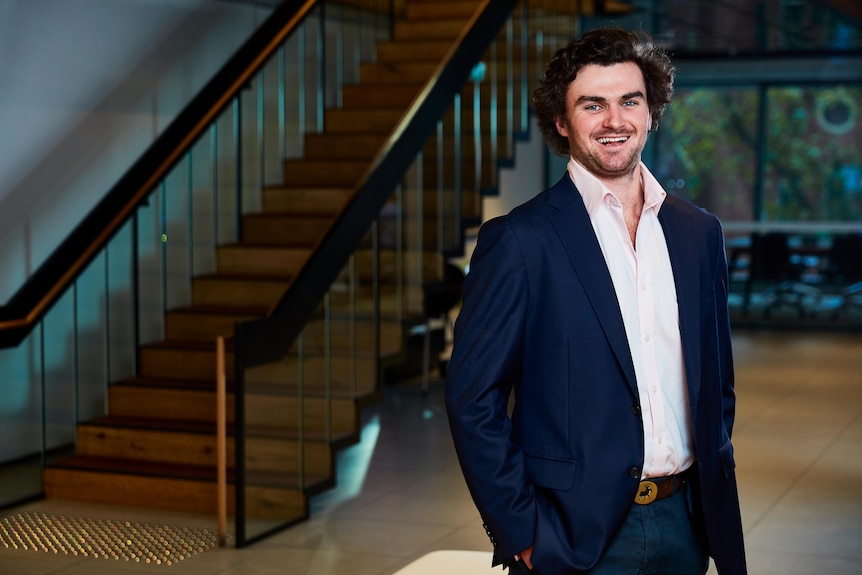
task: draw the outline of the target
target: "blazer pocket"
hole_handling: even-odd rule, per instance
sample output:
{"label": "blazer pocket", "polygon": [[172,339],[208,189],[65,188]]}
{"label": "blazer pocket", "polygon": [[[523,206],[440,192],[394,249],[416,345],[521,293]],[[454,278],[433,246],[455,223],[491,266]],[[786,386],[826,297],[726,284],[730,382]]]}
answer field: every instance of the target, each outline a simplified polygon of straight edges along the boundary
{"label": "blazer pocket", "polygon": [[733,451],[732,441],[728,440],[719,448],[719,454],[722,464],[725,477],[730,477],[734,471],[735,467],[735,461]]}
{"label": "blazer pocket", "polygon": [[574,482],[575,473],[577,465],[576,462],[535,456],[525,455],[525,461],[528,473],[535,485],[544,488],[565,491],[571,490]]}

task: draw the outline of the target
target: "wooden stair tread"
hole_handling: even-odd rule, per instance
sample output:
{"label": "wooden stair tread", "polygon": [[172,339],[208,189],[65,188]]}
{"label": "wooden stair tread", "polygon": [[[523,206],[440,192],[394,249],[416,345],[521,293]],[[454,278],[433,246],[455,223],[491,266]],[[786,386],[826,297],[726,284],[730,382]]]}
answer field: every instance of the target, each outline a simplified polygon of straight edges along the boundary
{"label": "wooden stair tread", "polygon": [[[146,388],[164,390],[195,391],[209,393],[216,393],[216,381],[207,379],[161,378],[151,377],[140,377],[136,376],[124,379],[111,384],[111,388],[127,387]],[[285,397],[298,397],[300,392],[299,386],[295,383],[245,382],[247,393]],[[350,399],[359,401],[373,392],[361,392],[355,395],[352,390],[336,385],[327,390],[317,386],[306,386],[302,393],[306,398],[318,398],[327,395],[332,398],[341,400]],[[230,394],[234,393],[235,387],[232,378],[228,377],[226,381],[226,392]]]}
{"label": "wooden stair tread", "polygon": [[[190,465],[94,456],[73,455],[51,463],[49,467],[56,470],[70,470],[119,474],[130,474],[154,478],[168,478],[207,482],[217,482],[217,470],[215,466]],[[246,471],[247,482],[251,485],[298,489],[300,484],[299,477],[291,474],[255,471]],[[322,476],[312,476],[305,479],[306,489],[313,489],[318,485],[332,480]],[[227,482],[233,485],[237,479],[234,467],[227,465]]]}
{"label": "wooden stair tread", "polygon": [[[178,389],[196,391],[214,391],[216,384],[215,380],[209,379],[160,378],[132,376],[128,378],[110,383],[111,387],[129,386],[134,387],[151,388]],[[226,386],[229,392],[233,391],[233,382],[229,377],[226,382]]]}
{"label": "wooden stair tread", "polygon": [[[184,350],[205,351],[215,351],[216,345],[215,339],[211,340],[177,339],[167,339],[140,345],[142,349]],[[225,337],[225,352],[233,352],[233,337]]]}
{"label": "wooden stair tread", "polygon": [[[171,477],[195,480],[210,481],[215,481],[217,477],[217,471],[215,466],[194,465],[171,463],[82,455],[75,454],[53,462],[48,466],[55,469],[72,469],[116,473],[128,473],[153,477]],[[235,477],[233,466],[228,466],[228,481],[233,482]]]}
{"label": "wooden stair tread", "polygon": [[[132,429],[179,433],[194,433],[204,435],[211,435],[217,432],[215,422],[205,422],[194,420],[185,420],[142,418],[122,416],[112,416],[108,415],[92,419],[78,424],[83,426],[123,429]],[[296,431],[288,428],[280,429],[268,427],[247,426],[247,437],[287,440],[299,440],[300,436]],[[301,437],[304,441],[321,442],[329,441],[336,442],[343,441],[348,438],[350,434],[327,435],[323,430],[304,429]],[[228,437],[234,437],[234,425],[229,422],[226,426]]]}
{"label": "wooden stair tread", "polygon": [[295,246],[274,243],[270,244],[262,243],[250,243],[236,242],[222,245],[221,248],[225,249],[246,250],[251,251],[263,249],[284,250],[290,250],[300,252],[308,252],[310,255],[311,248],[303,245]]}
{"label": "wooden stair tread", "polygon": [[257,275],[259,274],[251,275],[234,272],[215,272],[213,273],[196,275],[194,279],[223,280],[228,281],[237,280],[253,282],[289,282],[294,276],[287,274]]}
{"label": "wooden stair tread", "polygon": [[[214,422],[203,422],[195,420],[180,420],[106,415],[85,421],[78,424],[93,427],[104,427],[134,429],[139,429],[153,431],[178,432],[190,433],[211,434],[216,432],[216,426]],[[233,434],[233,424],[227,424],[228,434]]]}
{"label": "wooden stair tread", "polygon": [[234,315],[262,317],[267,315],[269,308],[257,306],[232,306],[213,304],[194,304],[170,309],[167,313],[173,313],[197,315],[225,315],[230,316]]}

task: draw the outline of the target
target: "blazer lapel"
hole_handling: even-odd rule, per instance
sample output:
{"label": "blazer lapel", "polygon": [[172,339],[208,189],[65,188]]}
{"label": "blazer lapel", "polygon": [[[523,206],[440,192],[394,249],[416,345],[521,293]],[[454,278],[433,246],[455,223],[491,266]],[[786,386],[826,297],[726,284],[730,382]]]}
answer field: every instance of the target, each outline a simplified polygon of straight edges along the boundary
{"label": "blazer lapel", "polygon": [[696,237],[699,232],[693,228],[694,222],[682,214],[677,207],[677,198],[667,195],[658,216],[665,236],[676,287],[684,364],[692,413],[697,413],[696,407],[700,388],[700,304],[699,298],[700,292],[698,281],[700,267],[699,263],[702,256],[697,246],[690,238]]}
{"label": "blazer lapel", "polygon": [[587,212],[580,195],[567,173],[548,193],[548,204],[557,209],[549,214],[549,219],[559,238],[597,316],[620,366],[633,393],[637,397],[637,387],[635,374],[624,325],[613,283]]}

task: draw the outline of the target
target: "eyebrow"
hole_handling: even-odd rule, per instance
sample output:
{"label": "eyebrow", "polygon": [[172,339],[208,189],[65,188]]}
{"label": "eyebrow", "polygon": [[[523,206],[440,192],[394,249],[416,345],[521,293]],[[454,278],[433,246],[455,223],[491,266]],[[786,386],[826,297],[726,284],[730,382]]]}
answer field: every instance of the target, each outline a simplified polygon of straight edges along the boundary
{"label": "eyebrow", "polygon": [[[588,102],[602,103],[607,101],[607,99],[603,97],[597,96],[582,96],[577,99],[576,104],[577,105]],[[620,100],[643,99],[645,100],[645,96],[640,90],[628,93],[621,96]]]}

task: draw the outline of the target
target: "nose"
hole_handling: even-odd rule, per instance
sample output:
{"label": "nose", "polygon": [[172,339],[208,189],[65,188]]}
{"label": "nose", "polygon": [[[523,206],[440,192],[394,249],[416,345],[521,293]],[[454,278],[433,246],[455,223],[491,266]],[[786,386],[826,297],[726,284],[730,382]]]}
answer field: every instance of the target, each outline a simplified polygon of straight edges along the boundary
{"label": "nose", "polygon": [[604,119],[605,125],[612,128],[618,128],[623,127],[624,123],[622,111],[619,107],[615,106],[608,106]]}

